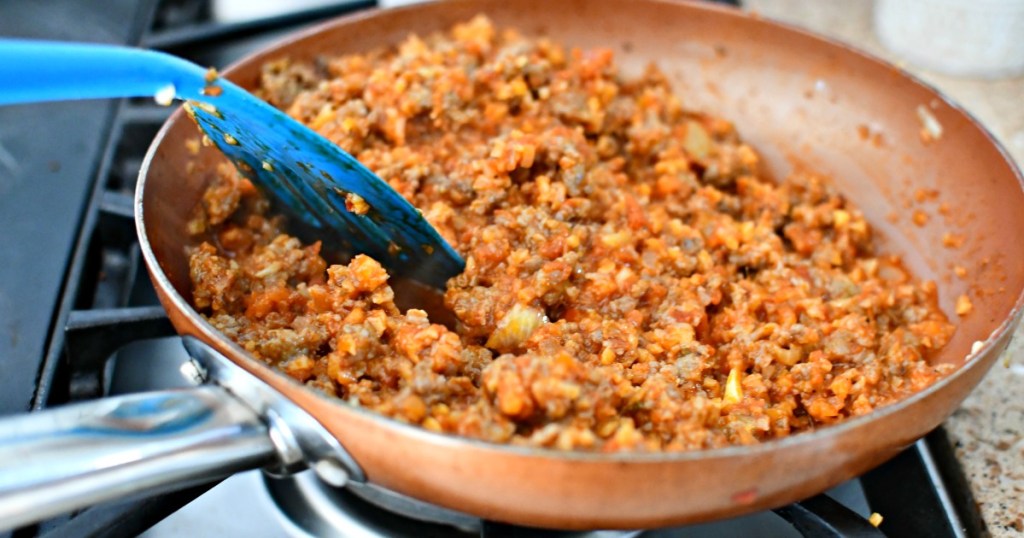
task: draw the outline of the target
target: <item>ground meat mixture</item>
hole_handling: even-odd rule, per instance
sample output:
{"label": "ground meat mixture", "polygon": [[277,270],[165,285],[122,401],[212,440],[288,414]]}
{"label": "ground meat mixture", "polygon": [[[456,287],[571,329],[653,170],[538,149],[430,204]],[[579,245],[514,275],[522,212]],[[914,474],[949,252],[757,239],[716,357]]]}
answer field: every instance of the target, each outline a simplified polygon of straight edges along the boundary
{"label": "ground meat mixture", "polygon": [[820,177],[800,173],[775,184],[761,175],[758,152],[740,140],[731,122],[687,109],[656,66],[633,80],[619,75],[610,50],[568,50],[546,39],[528,39],[479,17],[442,34],[408,38],[395,48],[298,64],[283,60],[265,66],[260,95],[353,154],[412,202],[467,261],[466,271],[448,282],[443,301],[457,321],[449,327],[432,322],[424,310],[396,308],[386,269],[366,255],[328,268],[317,243],[305,245],[285,232],[255,188],[228,165],[222,167],[203,201],[204,212],[189,226],[207,239],[190,253],[195,305],[219,329],[251,353],[316,390],[425,429],[502,443],[594,451],[677,451],[756,443],[826,426],[897,401],[933,383],[949,370],[927,361],[955,330],[937,306],[935,283],[914,281],[896,258],[876,254],[864,216]]}

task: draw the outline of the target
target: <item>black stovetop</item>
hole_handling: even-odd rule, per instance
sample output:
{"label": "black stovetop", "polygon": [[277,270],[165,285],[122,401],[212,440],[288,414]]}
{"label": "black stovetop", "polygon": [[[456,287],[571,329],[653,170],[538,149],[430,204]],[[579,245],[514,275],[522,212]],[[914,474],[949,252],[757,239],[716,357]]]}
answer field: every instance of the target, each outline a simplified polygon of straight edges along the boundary
{"label": "black stovetop", "polygon": [[[133,355],[149,355],[170,345],[174,350],[165,360],[180,360],[181,351],[172,338],[134,345],[117,361],[109,360],[127,342],[173,334],[141,265],[132,219],[132,192],[144,152],[169,112],[148,100],[107,100],[0,107],[0,248],[5,261],[0,268],[0,414],[18,413],[100,396],[115,391],[160,388],[155,386],[127,387],[120,380]],[[131,44],[161,49],[217,68],[309,22],[376,5],[375,1],[350,1],[290,14],[231,24],[211,22],[209,0],[39,0],[0,3],[0,37],[38,38]],[[964,536],[983,532],[983,526],[943,431],[938,430],[885,465],[831,492],[858,513],[880,512],[885,519],[881,529],[891,536]],[[191,512],[179,510],[188,503],[216,513],[215,502],[233,514],[231,491],[259,489],[269,480],[252,473],[232,478],[210,491],[212,483],[149,499],[98,506],[13,533],[17,536],[133,536],[151,527],[154,537],[185,533]],[[653,532],[644,536],[771,535],[789,527],[769,511],[742,521]],[[369,535],[417,535],[418,527],[407,527],[406,522],[363,506],[360,517],[374,524]],[[486,536],[531,536],[540,531],[510,528],[482,523]],[[301,534],[303,525],[262,528],[262,535]],[[787,509],[829,511],[811,502]],[[263,495],[289,485],[272,484],[258,494]],[[325,527],[305,528],[307,534],[323,534]],[[286,510],[269,519],[287,520]],[[313,521],[304,515],[291,515],[297,520]],[[820,529],[824,536],[843,536]]]}

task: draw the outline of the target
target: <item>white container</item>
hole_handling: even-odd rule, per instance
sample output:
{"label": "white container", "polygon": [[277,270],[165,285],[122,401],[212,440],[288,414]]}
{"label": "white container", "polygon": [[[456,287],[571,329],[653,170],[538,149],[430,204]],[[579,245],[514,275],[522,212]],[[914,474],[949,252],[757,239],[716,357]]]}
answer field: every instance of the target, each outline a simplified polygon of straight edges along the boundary
{"label": "white container", "polygon": [[951,75],[987,78],[1007,77],[1024,73],[1024,0],[876,0],[874,11],[875,30],[882,44],[908,62],[922,68]]}
{"label": "white container", "polygon": [[214,20],[223,23],[233,23],[281,15],[303,10],[326,6],[335,3],[335,0],[291,0],[287,1],[277,0],[213,0],[211,7],[211,14]]}
{"label": "white container", "polygon": [[[261,18],[276,16],[303,10],[337,4],[340,0],[212,0],[212,16],[217,22],[228,23],[241,22]],[[379,0],[378,5],[383,8],[394,7],[423,2],[427,0]]]}

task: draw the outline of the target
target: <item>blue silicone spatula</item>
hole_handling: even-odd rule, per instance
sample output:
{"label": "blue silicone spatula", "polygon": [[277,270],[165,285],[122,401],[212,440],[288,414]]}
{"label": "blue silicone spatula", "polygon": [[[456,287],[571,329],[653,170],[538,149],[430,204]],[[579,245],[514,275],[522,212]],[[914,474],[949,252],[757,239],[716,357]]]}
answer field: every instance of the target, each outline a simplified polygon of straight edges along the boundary
{"label": "blue silicone spatula", "polygon": [[327,249],[371,255],[392,272],[442,289],[449,278],[463,271],[465,262],[408,201],[348,153],[303,125],[229,81],[183,59],[160,52],[107,45],[0,39],[0,104],[115,97],[153,97],[168,104],[173,98],[184,101],[189,113],[213,143],[238,166],[240,171],[287,209],[287,213],[312,227]]}

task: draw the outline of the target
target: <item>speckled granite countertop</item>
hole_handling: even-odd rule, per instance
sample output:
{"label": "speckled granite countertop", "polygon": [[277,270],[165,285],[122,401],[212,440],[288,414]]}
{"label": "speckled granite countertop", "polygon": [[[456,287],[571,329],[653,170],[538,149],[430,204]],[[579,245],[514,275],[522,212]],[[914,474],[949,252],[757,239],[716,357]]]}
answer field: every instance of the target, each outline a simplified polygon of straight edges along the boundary
{"label": "speckled granite countertop", "polygon": [[[1018,327],[1005,356],[945,425],[988,530],[995,536],[1024,536],[1024,390],[1024,364],[1019,359],[1024,348],[1024,327]],[[1018,163],[1024,164],[1024,77],[990,81],[953,78],[904,66],[960,103],[991,130]],[[784,21],[841,39],[879,56],[901,64],[900,59],[882,47],[872,31],[871,0],[821,0],[817,1],[783,0],[745,0],[744,6],[768,18]]]}

